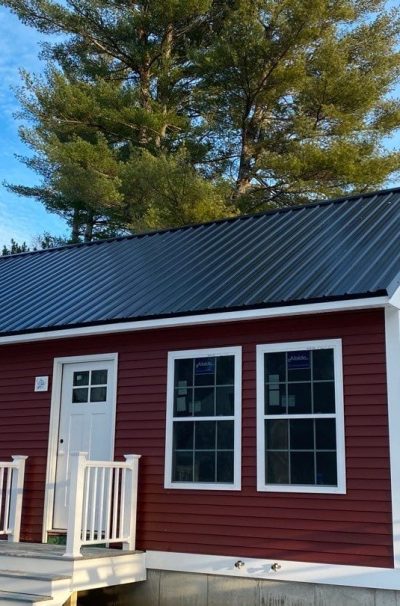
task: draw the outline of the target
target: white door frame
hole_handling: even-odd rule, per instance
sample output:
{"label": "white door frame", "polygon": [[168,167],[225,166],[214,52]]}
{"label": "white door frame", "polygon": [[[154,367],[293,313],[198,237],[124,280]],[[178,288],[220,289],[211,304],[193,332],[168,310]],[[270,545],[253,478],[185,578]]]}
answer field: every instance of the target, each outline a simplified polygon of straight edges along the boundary
{"label": "white door frame", "polygon": [[46,475],[45,494],[44,511],[42,533],[42,541],[47,543],[48,533],[52,528],[54,505],[58,440],[61,404],[61,396],[63,372],[63,368],[65,364],[87,363],[89,362],[108,361],[113,362],[115,375],[113,401],[114,405],[114,412],[112,426],[112,452],[114,452],[115,440],[115,429],[118,376],[118,353],[111,353],[109,354],[98,354],[79,356],[73,356],[54,358],[49,429],[47,464]]}

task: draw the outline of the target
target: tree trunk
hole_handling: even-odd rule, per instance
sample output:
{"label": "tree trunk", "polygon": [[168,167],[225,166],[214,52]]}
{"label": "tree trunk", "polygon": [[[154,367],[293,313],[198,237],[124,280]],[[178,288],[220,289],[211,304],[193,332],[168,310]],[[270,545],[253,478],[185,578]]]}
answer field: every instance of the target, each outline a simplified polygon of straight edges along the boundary
{"label": "tree trunk", "polygon": [[91,242],[93,238],[94,218],[93,213],[88,211],[87,215],[85,228],[84,237],[84,242]]}
{"label": "tree trunk", "polygon": [[76,208],[75,210],[74,208],[73,212],[71,228],[71,239],[72,243],[78,243],[80,240],[80,220],[79,213]]}

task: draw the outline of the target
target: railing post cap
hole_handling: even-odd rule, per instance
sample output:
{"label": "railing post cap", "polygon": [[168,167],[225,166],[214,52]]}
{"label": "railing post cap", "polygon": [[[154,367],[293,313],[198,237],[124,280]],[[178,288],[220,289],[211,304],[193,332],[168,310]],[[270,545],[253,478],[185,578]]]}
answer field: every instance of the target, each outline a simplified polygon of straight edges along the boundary
{"label": "railing post cap", "polygon": [[124,457],[126,460],[139,459],[141,458],[141,455],[135,454],[125,454]]}
{"label": "railing post cap", "polygon": [[22,455],[12,455],[12,457],[11,457],[14,461],[19,460],[27,460],[28,458],[28,456]]}

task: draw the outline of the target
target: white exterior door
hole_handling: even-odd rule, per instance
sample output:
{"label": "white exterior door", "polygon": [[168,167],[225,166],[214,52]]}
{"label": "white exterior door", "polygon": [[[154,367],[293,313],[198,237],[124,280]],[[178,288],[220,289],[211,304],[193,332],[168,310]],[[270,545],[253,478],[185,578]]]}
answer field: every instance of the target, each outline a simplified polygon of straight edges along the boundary
{"label": "white exterior door", "polygon": [[53,529],[66,529],[68,513],[68,488],[70,461],[70,454],[78,451],[87,452],[90,460],[108,461],[113,459],[115,418],[115,391],[116,373],[114,360],[98,360],[94,358],[92,362],[67,363],[63,364],[63,368],[61,388],[61,400],[54,499]]}

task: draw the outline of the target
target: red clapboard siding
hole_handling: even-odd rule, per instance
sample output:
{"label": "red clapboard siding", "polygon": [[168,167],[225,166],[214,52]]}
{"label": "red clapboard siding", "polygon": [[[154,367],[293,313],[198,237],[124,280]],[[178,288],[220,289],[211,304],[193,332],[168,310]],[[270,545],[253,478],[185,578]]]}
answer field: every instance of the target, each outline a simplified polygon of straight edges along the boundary
{"label": "red clapboard siding", "polygon": [[[158,550],[295,560],[314,562],[391,567],[393,563],[385,365],[384,326],[383,311],[374,311],[318,315],[313,317],[285,318],[111,335],[0,347],[0,413],[2,421],[2,438],[0,444],[0,460],[8,459],[12,454],[28,454],[22,537],[26,540],[41,540],[50,402],[50,393],[33,393],[34,376],[51,375],[54,357],[119,352],[116,457],[132,452],[141,454],[138,523],[138,548]],[[256,493],[256,345],[261,343],[340,338],[343,342],[346,439],[347,495]],[[163,488],[167,351],[242,345],[243,351],[242,491],[238,492],[175,490]]]}

